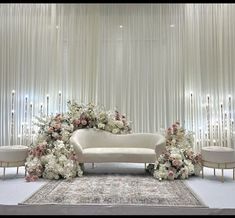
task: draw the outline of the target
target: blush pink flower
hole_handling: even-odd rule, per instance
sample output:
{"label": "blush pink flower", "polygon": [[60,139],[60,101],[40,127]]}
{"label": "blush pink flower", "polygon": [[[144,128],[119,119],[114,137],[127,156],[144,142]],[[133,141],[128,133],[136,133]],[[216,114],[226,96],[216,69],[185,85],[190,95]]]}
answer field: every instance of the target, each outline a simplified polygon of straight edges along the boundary
{"label": "blush pink flower", "polygon": [[36,181],[38,178],[38,176],[34,175],[33,174],[31,182],[32,181]]}
{"label": "blush pink flower", "polygon": [[76,119],[72,122],[76,125],[79,125],[81,123],[80,119]]}
{"label": "blush pink flower", "polygon": [[34,175],[27,175],[25,178],[26,182],[30,182],[35,181],[38,179],[38,176]]}
{"label": "blush pink flower", "polygon": [[51,133],[53,132],[53,127],[49,127],[48,132]]}
{"label": "blush pink flower", "polygon": [[28,174],[25,178],[26,182],[30,182],[31,180],[30,176]]}
{"label": "blush pink flower", "polygon": [[174,180],[174,172],[172,171],[168,171],[168,179],[170,180]]}
{"label": "blush pink flower", "polygon": [[62,118],[61,114],[57,114],[54,119],[56,119],[54,120],[58,122],[62,120]]}
{"label": "blush pink flower", "polygon": [[179,167],[181,165],[181,161],[176,159],[175,158],[172,162],[172,165],[176,167]]}
{"label": "blush pink flower", "polygon": [[54,126],[55,129],[57,130],[61,128],[61,124],[60,123],[56,123]]}

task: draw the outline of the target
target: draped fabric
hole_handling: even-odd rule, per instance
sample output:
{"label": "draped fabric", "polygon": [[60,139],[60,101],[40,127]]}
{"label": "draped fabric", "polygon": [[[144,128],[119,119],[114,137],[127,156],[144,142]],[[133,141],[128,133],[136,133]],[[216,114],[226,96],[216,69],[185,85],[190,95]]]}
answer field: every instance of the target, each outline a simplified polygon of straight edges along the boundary
{"label": "draped fabric", "polygon": [[234,85],[235,79],[234,70],[235,6],[231,4],[0,4],[0,91],[0,145],[25,143],[24,138],[32,133],[31,121],[35,115],[65,112],[67,100],[76,100],[82,103],[92,102],[99,105],[103,105],[107,110],[115,108],[126,115],[128,119],[132,121],[133,132],[155,132],[168,127],[177,120],[187,129],[195,132],[195,151],[206,144],[216,143],[222,146],[231,146],[231,135],[233,131]]}

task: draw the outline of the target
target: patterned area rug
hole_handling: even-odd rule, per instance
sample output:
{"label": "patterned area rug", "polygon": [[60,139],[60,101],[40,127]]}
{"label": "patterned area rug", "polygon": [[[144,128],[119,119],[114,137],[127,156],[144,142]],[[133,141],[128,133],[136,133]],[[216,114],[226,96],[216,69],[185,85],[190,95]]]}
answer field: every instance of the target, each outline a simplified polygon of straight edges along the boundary
{"label": "patterned area rug", "polygon": [[103,174],[87,174],[82,177],[73,179],[72,181],[60,180],[54,180],[50,181],[41,188],[25,201],[19,204],[51,204],[74,205],[134,205],[157,206],[171,206],[194,207],[206,207],[190,189],[186,185],[182,180],[168,181],[158,181],[149,175]]}

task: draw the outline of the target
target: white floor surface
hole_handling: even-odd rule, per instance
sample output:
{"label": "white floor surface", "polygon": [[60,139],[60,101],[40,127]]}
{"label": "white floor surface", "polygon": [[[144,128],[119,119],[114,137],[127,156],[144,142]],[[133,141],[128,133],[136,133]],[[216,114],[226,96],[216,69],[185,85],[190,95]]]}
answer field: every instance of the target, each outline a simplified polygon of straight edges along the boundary
{"label": "white floor surface", "polygon": [[[232,178],[232,170],[224,170],[224,183],[221,182],[221,171],[216,169],[216,175],[215,177],[213,169],[208,168],[204,168],[204,180],[200,177],[191,176],[185,181],[188,185],[204,203],[206,205],[210,208],[235,208],[235,182]],[[6,168],[6,175],[3,181],[3,170],[4,169],[0,168],[0,205],[16,205],[23,201],[36,191],[43,185],[48,181],[41,179],[34,182],[26,182],[24,176],[24,167],[20,167],[18,176],[16,173],[16,168]],[[144,172],[144,164],[113,163],[95,164],[94,170],[89,163],[85,165],[86,173],[92,172],[96,172],[123,173],[139,173]]]}

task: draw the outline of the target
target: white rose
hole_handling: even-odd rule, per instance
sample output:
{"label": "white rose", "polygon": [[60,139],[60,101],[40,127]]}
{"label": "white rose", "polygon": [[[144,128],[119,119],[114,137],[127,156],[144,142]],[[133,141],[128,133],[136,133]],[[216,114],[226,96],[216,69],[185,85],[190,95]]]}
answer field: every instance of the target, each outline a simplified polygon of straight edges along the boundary
{"label": "white rose", "polygon": [[105,128],[105,124],[101,123],[99,123],[98,126],[99,129],[104,129]]}
{"label": "white rose", "polygon": [[57,138],[59,137],[59,134],[57,132],[53,132],[52,135],[52,137]]}
{"label": "white rose", "polygon": [[64,162],[68,159],[63,155],[62,154],[59,158],[59,162],[63,163]]}
{"label": "white rose", "polygon": [[196,164],[194,167],[194,174],[198,176],[200,175],[200,170],[201,172],[202,168],[200,165]]}
{"label": "white rose", "polygon": [[170,162],[167,161],[164,165],[167,169],[168,168],[171,166]]}
{"label": "white rose", "polygon": [[71,134],[67,131],[63,131],[62,134],[62,141],[67,141],[69,139],[70,135]]}
{"label": "white rose", "polygon": [[170,155],[170,157],[180,160],[182,159],[181,155],[176,153],[174,155],[174,153]]}
{"label": "white rose", "polygon": [[194,165],[192,164],[190,165],[188,165],[188,171],[189,175],[192,175],[194,172]]}
{"label": "white rose", "polygon": [[174,138],[171,142],[172,145],[175,145],[176,144],[176,140]]}
{"label": "white rose", "polygon": [[123,122],[121,121],[117,121],[119,120],[115,121],[116,126],[119,128],[123,128]]}
{"label": "white rose", "polygon": [[113,120],[109,120],[109,124],[111,127],[115,127],[115,124]]}
{"label": "white rose", "polygon": [[112,130],[113,135],[114,134],[117,134],[119,131],[120,130],[116,128]]}

